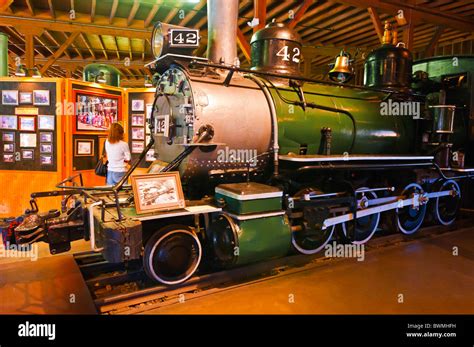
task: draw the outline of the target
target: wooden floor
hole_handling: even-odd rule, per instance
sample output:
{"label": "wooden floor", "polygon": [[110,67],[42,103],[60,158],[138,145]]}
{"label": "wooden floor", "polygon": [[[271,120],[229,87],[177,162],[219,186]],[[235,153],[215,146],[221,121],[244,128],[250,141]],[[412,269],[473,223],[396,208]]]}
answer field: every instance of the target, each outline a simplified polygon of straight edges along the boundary
{"label": "wooden floor", "polygon": [[84,282],[81,274],[71,253],[84,251],[90,249],[90,244],[85,242],[74,243],[73,249],[68,254],[51,256],[47,245],[43,243],[38,243],[38,259],[30,258],[5,257],[0,259],[0,314],[95,314],[96,310],[87,287]]}
{"label": "wooden floor", "polygon": [[[366,252],[364,261],[359,262],[355,258],[332,261],[317,267],[228,289],[165,307],[146,312],[152,314],[393,314],[400,313],[417,314],[473,314],[474,272],[474,227],[460,230],[428,238],[373,250]],[[39,261],[19,260],[0,263],[0,314],[95,314],[96,310],[86,286],[72,255],[46,256],[43,248]],[[74,247],[76,252],[88,250],[88,243],[80,243]],[[458,255],[452,254],[456,246]]]}
{"label": "wooden floor", "polygon": [[[354,259],[346,259],[329,263],[321,267],[284,276],[198,298],[148,312],[152,314],[403,314],[474,314],[473,294],[474,290],[474,228],[469,228],[430,238],[371,251],[366,253],[364,261],[359,262]],[[458,247],[458,256],[453,255],[453,247]]]}

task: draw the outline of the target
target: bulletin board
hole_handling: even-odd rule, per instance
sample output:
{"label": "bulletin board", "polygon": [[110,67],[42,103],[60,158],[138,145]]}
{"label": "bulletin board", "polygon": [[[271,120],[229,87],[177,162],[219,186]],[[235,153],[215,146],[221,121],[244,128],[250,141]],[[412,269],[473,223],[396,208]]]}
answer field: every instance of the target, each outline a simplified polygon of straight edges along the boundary
{"label": "bulletin board", "polygon": [[27,81],[14,80],[10,81],[2,80],[0,84],[0,170],[39,171],[48,171],[55,172],[58,168],[58,122],[60,118],[56,115],[57,93],[57,82]]}

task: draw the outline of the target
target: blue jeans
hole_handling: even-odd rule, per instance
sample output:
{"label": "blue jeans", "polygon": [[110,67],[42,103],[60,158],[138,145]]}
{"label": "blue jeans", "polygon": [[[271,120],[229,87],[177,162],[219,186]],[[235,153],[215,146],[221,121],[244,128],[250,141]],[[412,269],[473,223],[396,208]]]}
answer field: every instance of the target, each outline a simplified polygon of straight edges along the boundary
{"label": "blue jeans", "polygon": [[108,171],[107,173],[106,184],[109,185],[114,185],[119,182],[126,172],[118,172]]}

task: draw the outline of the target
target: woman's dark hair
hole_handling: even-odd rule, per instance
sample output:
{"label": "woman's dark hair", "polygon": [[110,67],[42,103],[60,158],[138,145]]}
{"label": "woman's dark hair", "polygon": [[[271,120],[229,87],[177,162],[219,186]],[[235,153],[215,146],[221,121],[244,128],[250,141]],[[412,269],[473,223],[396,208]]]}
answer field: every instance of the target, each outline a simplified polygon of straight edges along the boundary
{"label": "woman's dark hair", "polygon": [[124,139],[124,130],[122,126],[118,123],[112,123],[109,129],[108,139],[109,143],[116,143]]}

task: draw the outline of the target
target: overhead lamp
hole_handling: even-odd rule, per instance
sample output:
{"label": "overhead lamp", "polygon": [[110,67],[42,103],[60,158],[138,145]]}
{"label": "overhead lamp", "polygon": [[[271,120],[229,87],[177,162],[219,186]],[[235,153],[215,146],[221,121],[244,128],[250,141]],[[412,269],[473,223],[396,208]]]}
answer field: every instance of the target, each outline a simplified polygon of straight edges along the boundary
{"label": "overhead lamp", "polygon": [[144,85],[146,86],[144,87],[150,88],[148,87],[153,87],[153,84],[151,79],[149,75],[146,75]]}
{"label": "overhead lamp", "polygon": [[27,76],[28,71],[25,65],[21,64],[16,67],[15,76],[19,77],[23,77]]}
{"label": "overhead lamp", "polygon": [[36,78],[42,78],[42,76],[38,68],[37,67],[33,67],[35,68],[31,69],[32,72],[31,77]]}
{"label": "overhead lamp", "polygon": [[107,81],[105,77],[105,76],[104,72],[100,72],[95,78],[95,82],[100,83],[106,83]]}

